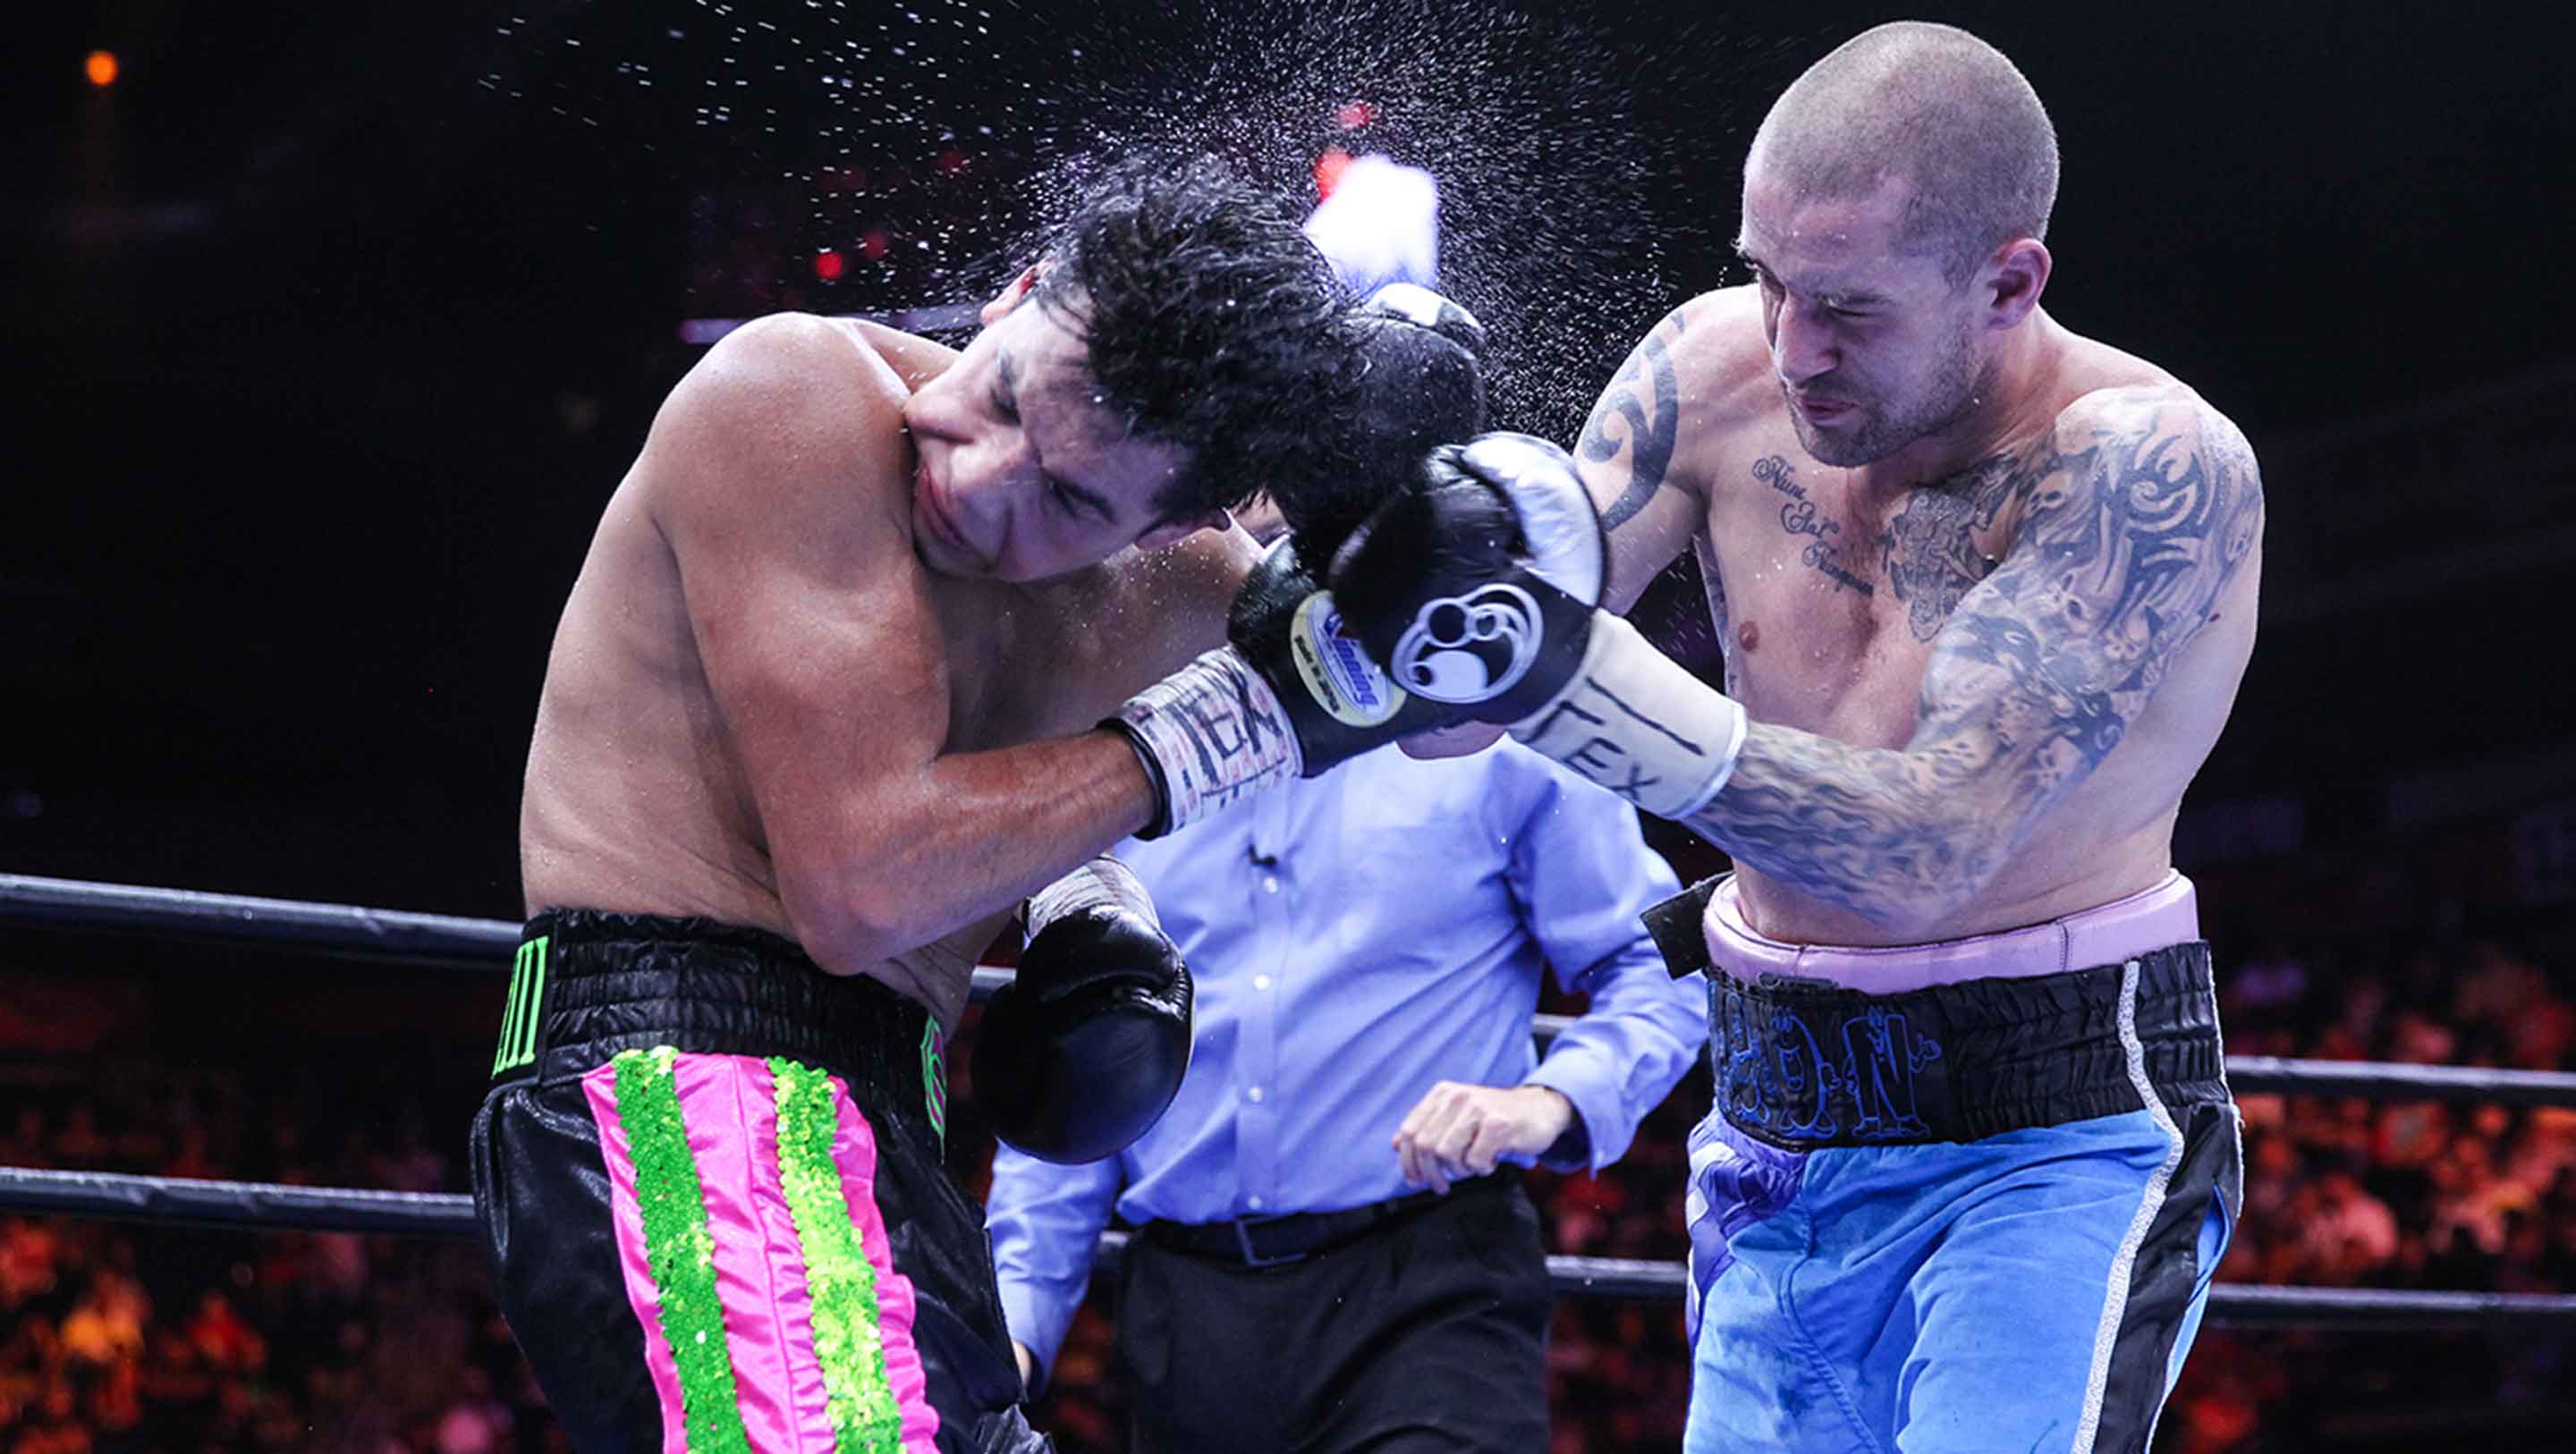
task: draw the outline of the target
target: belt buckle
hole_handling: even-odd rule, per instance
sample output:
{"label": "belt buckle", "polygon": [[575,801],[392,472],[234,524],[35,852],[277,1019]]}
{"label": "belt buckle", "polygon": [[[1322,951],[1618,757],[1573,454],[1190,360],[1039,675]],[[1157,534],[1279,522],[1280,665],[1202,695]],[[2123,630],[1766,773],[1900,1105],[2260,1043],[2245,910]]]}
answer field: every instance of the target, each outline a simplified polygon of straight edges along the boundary
{"label": "belt buckle", "polygon": [[1238,1217],[1230,1219],[1240,1255],[1248,1268],[1257,1269],[1291,1264],[1303,1260],[1305,1254],[1301,1252],[1278,1256],[1265,1257],[1257,1253],[1251,1237],[1251,1228],[1256,1225],[1264,1225],[1287,1219],[1287,1214],[1258,1217]]}

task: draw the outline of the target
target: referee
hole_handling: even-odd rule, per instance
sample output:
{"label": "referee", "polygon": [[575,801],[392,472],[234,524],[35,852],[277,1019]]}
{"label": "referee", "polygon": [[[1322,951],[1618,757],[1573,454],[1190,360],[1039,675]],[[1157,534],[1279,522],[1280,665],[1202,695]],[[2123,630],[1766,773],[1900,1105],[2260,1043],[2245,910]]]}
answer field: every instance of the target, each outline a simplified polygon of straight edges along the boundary
{"label": "referee", "polygon": [[[1089,1279],[1094,1245],[1113,1212],[1137,1229],[1120,1276],[1117,1365],[1134,1408],[1133,1449],[1168,1451],[1544,1450],[1548,1441],[1544,1342],[1552,1299],[1537,1218],[1515,1168],[1598,1169],[1624,1152],[1639,1121],[1687,1070],[1705,1036],[1704,987],[1671,980],[1636,916],[1678,886],[1621,801],[1563,777],[1547,761],[1509,742],[1476,757],[1415,762],[1390,749],[1244,802],[1168,838],[1118,851],[1144,882],[1196,978],[1196,1055],[1177,1098],[1156,1128],[1115,1159],[1071,1168],[1000,1152],[987,1207],[1004,1311],[1033,1388],[1041,1385]],[[1544,968],[1590,1005],[1540,1060],[1529,1031]]]}

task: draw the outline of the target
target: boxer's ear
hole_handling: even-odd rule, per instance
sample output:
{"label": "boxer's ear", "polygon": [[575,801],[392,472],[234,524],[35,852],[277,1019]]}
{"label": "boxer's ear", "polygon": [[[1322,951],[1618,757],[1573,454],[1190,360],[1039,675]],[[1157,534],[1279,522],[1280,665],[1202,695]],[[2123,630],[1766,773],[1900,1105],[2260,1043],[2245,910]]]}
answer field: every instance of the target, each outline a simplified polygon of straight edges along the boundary
{"label": "boxer's ear", "polygon": [[979,322],[989,326],[1010,312],[1033,291],[1053,265],[1052,258],[1045,258],[1029,266],[979,311]]}
{"label": "boxer's ear", "polygon": [[1247,505],[1233,513],[1234,523],[1242,527],[1257,542],[1265,546],[1286,533],[1289,527],[1275,499],[1266,492],[1254,497]]}
{"label": "boxer's ear", "polygon": [[1166,548],[1203,529],[1227,530],[1235,521],[1230,511],[1219,508],[1164,520],[1151,527],[1136,540],[1136,547],[1141,551],[1150,552]]}

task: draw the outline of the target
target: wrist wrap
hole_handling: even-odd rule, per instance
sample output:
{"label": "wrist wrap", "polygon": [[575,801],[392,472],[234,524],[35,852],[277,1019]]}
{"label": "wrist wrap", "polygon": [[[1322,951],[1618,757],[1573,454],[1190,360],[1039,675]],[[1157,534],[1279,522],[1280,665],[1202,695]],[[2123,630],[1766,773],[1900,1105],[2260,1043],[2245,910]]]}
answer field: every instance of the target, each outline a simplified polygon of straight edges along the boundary
{"label": "wrist wrap", "polygon": [[1107,724],[1127,735],[1158,784],[1158,816],[1140,836],[1157,838],[1227,805],[1249,792],[1302,775],[1302,757],[1285,711],[1269,683],[1233,648],[1216,648],[1128,700]]}
{"label": "wrist wrap", "polygon": [[1023,908],[1025,936],[1032,937],[1060,918],[1086,909],[1099,908],[1130,914],[1159,929],[1159,918],[1149,893],[1131,870],[1117,859],[1103,853],[1031,895]]}
{"label": "wrist wrap", "polygon": [[1700,808],[1726,784],[1750,726],[1741,706],[1700,681],[1645,640],[1626,619],[1596,611],[1584,660],[1565,689],[1542,709],[1512,726],[1514,738],[1646,811],[1665,818],[1683,818]]}

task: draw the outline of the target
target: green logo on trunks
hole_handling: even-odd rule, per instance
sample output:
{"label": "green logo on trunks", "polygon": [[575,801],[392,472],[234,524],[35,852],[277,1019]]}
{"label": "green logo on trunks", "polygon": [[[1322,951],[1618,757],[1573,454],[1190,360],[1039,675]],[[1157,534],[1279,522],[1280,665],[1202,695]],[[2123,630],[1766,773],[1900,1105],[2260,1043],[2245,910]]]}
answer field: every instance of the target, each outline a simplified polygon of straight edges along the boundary
{"label": "green logo on trunks", "polygon": [[923,1090],[931,1128],[944,1145],[945,1116],[947,1089],[944,1062],[944,1041],[938,1021],[934,1017],[926,1024],[921,1043]]}
{"label": "green logo on trunks", "polygon": [[536,1057],[536,1036],[546,974],[546,962],[550,936],[541,936],[518,947],[492,1072],[494,1076],[533,1063]]}

